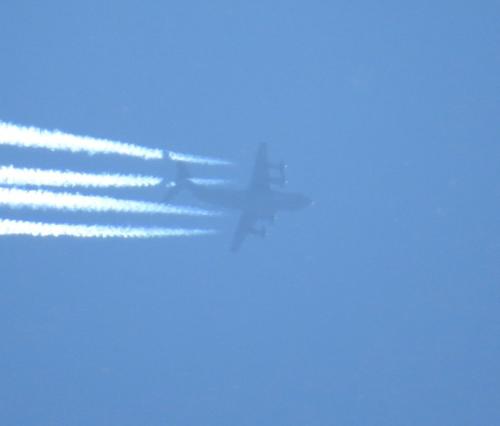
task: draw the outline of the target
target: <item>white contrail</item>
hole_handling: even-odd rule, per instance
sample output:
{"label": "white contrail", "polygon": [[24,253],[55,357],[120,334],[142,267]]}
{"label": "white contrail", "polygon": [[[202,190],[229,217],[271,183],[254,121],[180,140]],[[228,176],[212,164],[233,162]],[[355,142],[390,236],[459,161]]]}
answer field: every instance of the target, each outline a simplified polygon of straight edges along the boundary
{"label": "white contrail", "polygon": [[228,161],[220,159],[207,157],[197,156],[189,154],[177,153],[178,152],[169,151],[168,155],[171,160],[180,162],[184,162],[203,165],[216,166],[223,166],[232,165],[232,163]]}
{"label": "white contrail", "polygon": [[147,160],[152,159],[163,159],[163,151],[159,149],[153,149],[111,140],[103,139],[99,139],[87,136],[79,136],[61,132],[57,130],[52,131],[39,129],[34,127],[25,127],[3,122],[0,122],[0,145],[11,145],[21,147],[44,148],[55,151],[86,152],[90,154],[115,154],[142,158]]}
{"label": "white contrail", "polygon": [[0,219],[0,236],[15,235],[25,235],[37,237],[59,237],[64,236],[82,238],[148,238],[179,237],[198,236],[216,234],[215,230],[172,228],[151,228],[129,227],[100,226],[94,225],[90,226],[84,225],[56,224],[21,221]]}
{"label": "white contrail", "polygon": [[67,193],[59,193],[41,190],[28,190],[5,188],[0,188],[0,206],[4,205],[14,208],[49,209],[55,209],[69,211],[104,212],[157,214],[191,215],[196,216],[211,216],[218,215],[219,213],[197,208],[176,206],[150,202],[118,199],[109,197],[99,196],[95,196]]}
{"label": "white contrail", "polygon": [[[188,180],[193,183],[197,185],[204,186],[217,186],[228,185],[232,183],[230,180],[221,179],[201,178],[189,178]],[[170,182],[163,183],[166,188],[171,188],[176,187],[178,183],[174,181],[170,181]]]}
{"label": "white contrail", "polygon": [[146,187],[159,185],[163,180],[157,177],[114,174],[94,174],[80,173],[68,171],[33,169],[29,168],[17,168],[13,166],[0,166],[0,185],[25,186],[42,186],[65,187]]}
{"label": "white contrail", "polygon": [[190,178],[189,180],[193,183],[197,185],[208,186],[227,185],[231,183],[230,181],[225,179],[205,178]]}

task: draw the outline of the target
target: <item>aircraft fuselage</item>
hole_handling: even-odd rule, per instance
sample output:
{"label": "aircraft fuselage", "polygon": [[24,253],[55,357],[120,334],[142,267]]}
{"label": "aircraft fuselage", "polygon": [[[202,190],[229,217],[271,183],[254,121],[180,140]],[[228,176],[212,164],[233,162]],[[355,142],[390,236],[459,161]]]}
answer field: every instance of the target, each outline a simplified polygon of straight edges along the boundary
{"label": "aircraft fuselage", "polygon": [[267,217],[273,215],[278,211],[297,210],[305,207],[310,204],[310,200],[302,194],[284,192],[271,189],[255,190],[250,189],[246,190],[241,190],[226,188],[212,188],[194,184],[190,184],[189,188],[194,196],[205,203],[224,208],[243,211],[250,211],[260,217]]}

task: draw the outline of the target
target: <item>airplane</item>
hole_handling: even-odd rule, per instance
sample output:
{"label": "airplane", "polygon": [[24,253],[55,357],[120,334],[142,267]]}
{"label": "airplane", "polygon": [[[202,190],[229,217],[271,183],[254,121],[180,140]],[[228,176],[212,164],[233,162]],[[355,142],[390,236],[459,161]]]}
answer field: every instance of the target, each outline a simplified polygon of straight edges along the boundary
{"label": "airplane", "polygon": [[234,234],[231,245],[231,251],[235,252],[239,250],[247,235],[266,236],[266,230],[264,226],[259,227],[255,225],[260,221],[274,223],[276,213],[283,211],[299,210],[312,204],[311,200],[305,195],[280,191],[273,189],[274,184],[282,187],[286,184],[284,163],[275,164],[268,161],[267,144],[263,143],[259,146],[256,156],[250,183],[246,189],[241,190],[224,187],[211,187],[194,183],[185,163],[179,161],[176,163],[177,171],[176,180],[165,197],[165,202],[172,200],[181,190],[186,189],[196,198],[204,202],[218,207],[240,211],[239,221]]}

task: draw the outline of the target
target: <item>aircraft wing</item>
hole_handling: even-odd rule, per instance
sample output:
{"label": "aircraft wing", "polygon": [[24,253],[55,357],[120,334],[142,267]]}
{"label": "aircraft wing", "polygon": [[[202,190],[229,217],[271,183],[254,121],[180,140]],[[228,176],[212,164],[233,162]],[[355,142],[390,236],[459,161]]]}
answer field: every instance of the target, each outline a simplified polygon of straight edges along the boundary
{"label": "aircraft wing", "polygon": [[[252,177],[249,189],[265,191],[269,189],[271,185],[275,185],[284,186],[286,182],[285,171],[286,166],[283,162],[277,163],[270,163],[268,159],[267,144],[263,143],[259,146],[255,160]],[[273,174],[270,173],[272,169]]]}
{"label": "aircraft wing", "polygon": [[263,143],[259,146],[255,160],[254,165],[250,186],[252,188],[265,189],[269,189],[271,181],[268,164],[267,143]]}
{"label": "aircraft wing", "polygon": [[255,233],[254,226],[257,218],[247,212],[243,212],[240,216],[233,238],[231,246],[231,251],[235,252],[238,251],[243,242],[248,234]]}

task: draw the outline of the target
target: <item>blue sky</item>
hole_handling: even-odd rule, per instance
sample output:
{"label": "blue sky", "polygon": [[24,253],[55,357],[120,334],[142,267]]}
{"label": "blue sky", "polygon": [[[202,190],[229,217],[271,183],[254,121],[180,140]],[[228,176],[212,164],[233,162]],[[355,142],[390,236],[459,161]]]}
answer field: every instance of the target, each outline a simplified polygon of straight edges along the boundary
{"label": "blue sky", "polygon": [[[200,176],[235,179],[242,186],[247,183],[257,143],[268,141],[271,157],[288,162],[289,190],[305,192],[315,200],[315,206],[301,213],[279,216],[267,240],[250,239],[237,257],[227,251],[237,217],[190,219],[1,210],[0,218],[93,224],[217,227],[221,234],[210,238],[138,241],[0,238],[2,274],[0,278],[0,423],[8,425],[95,424],[146,425],[381,425],[497,424],[500,420],[500,309],[499,135],[500,9],[498,2],[378,2],[219,1],[205,2],[49,2],[5,1],[0,7],[0,120],[164,149],[227,158],[237,163],[231,168],[194,168]],[[167,162],[0,147],[0,165],[174,176],[174,167]],[[106,195],[160,201],[162,189],[105,191]],[[180,201],[195,203],[186,195]]]}

